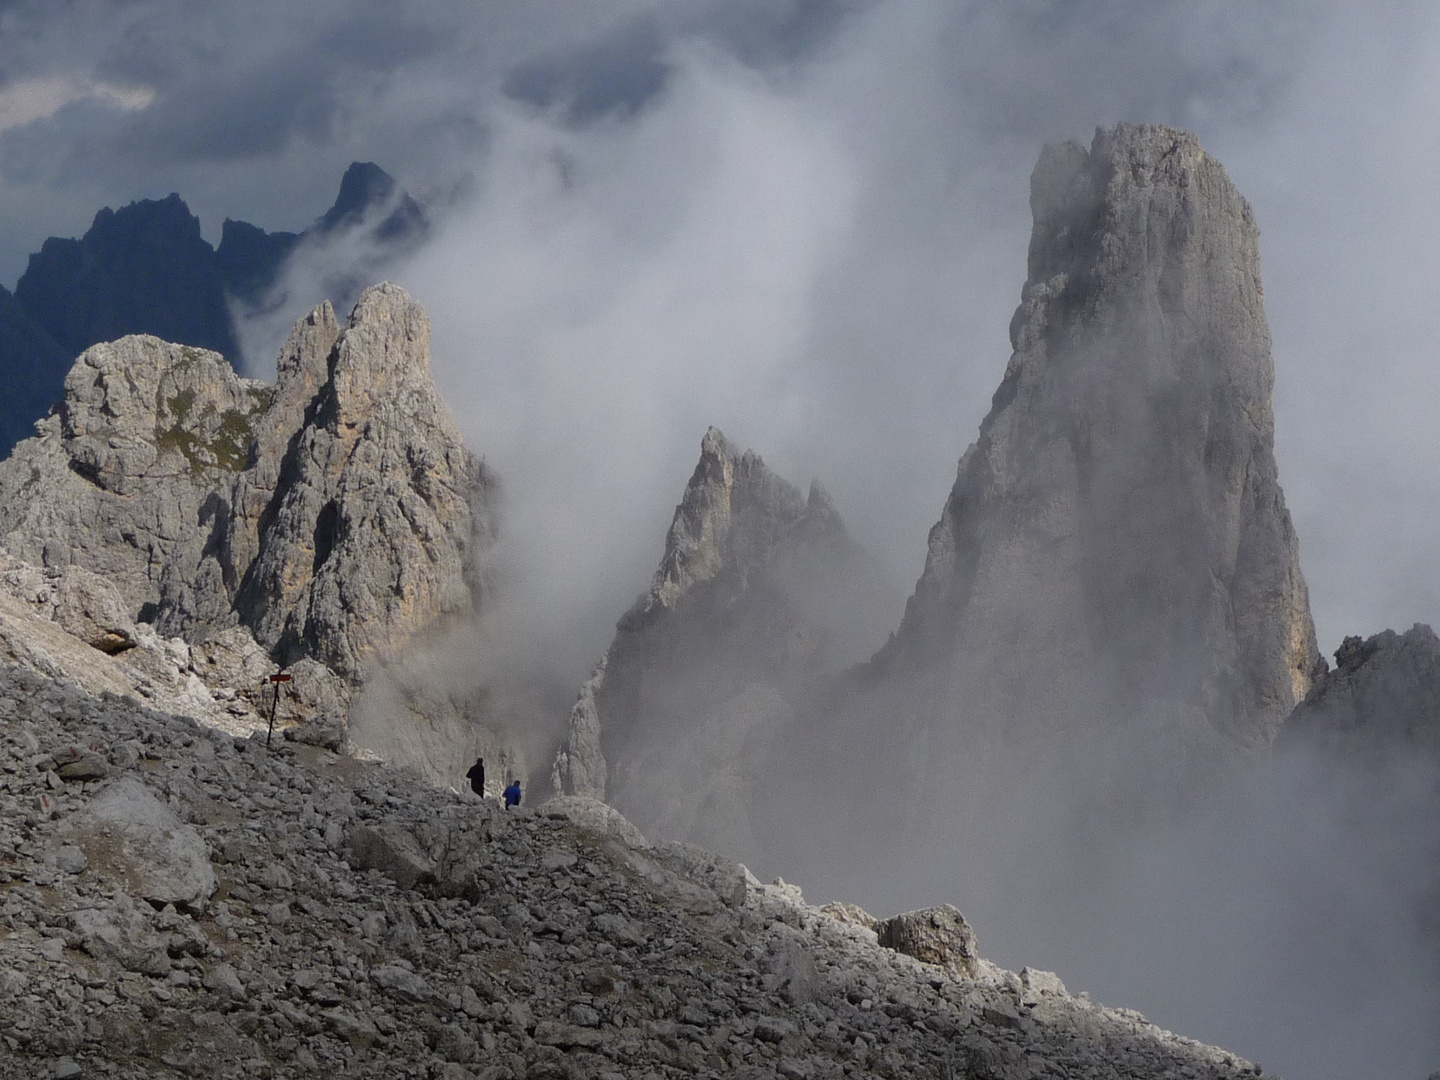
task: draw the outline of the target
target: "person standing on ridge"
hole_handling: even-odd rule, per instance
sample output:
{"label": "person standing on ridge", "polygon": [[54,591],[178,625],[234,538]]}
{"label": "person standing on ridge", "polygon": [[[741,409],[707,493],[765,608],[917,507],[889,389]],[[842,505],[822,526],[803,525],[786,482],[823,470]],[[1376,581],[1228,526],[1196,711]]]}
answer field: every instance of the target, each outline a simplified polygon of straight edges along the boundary
{"label": "person standing on ridge", "polygon": [[469,770],[466,775],[470,782],[472,791],[483,798],[484,794],[485,773],[483,757],[479,757]]}
{"label": "person standing on ridge", "polygon": [[519,779],[513,779],[509,786],[505,788],[503,795],[506,809],[520,804],[522,797],[521,785]]}

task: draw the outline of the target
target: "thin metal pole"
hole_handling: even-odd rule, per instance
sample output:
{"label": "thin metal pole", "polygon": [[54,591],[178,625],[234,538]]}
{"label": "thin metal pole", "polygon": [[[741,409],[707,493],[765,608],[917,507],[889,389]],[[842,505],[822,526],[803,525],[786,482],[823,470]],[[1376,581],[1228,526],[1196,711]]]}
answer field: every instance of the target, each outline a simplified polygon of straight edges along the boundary
{"label": "thin metal pole", "polygon": [[267,733],[266,748],[270,748],[273,731],[274,722],[280,687],[280,681],[274,680],[274,694],[272,698],[272,706],[269,717],[269,727]]}

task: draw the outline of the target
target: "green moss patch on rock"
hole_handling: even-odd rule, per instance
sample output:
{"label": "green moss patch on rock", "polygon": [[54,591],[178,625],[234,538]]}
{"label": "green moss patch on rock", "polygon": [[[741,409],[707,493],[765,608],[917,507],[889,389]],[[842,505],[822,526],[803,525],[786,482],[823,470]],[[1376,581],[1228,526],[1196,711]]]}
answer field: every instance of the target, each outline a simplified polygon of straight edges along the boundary
{"label": "green moss patch on rock", "polygon": [[254,437],[254,420],[268,410],[271,395],[263,388],[247,389],[248,408],[218,411],[213,403],[207,403],[198,416],[192,416],[197,396],[193,389],[187,388],[166,400],[167,411],[157,411],[158,417],[174,420],[170,427],[163,426],[163,419],[157,425],[154,442],[162,454],[168,451],[181,454],[192,471],[211,469],[237,472],[249,468]]}

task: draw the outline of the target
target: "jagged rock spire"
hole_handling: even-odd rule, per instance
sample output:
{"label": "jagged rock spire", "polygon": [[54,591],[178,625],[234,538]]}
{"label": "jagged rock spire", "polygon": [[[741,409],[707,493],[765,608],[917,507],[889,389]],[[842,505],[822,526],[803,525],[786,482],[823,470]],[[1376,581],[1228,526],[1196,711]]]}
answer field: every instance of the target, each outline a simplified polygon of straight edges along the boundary
{"label": "jagged rock spire", "polygon": [[857,654],[855,635],[877,611],[883,617],[890,593],[873,561],[851,538],[823,487],[813,483],[808,496],[770,470],[758,454],[739,450],[713,427],[701,441],[699,460],[674,516],[652,585],[619,621],[613,643],[579,695],[552,778],[560,791],[609,799],[659,836],[716,843],[733,852],[752,853],[758,844],[749,817],[750,794],[764,769],[768,744],[793,721],[793,700],[801,686],[834,671]]}
{"label": "jagged rock spire", "polygon": [[880,662],[947,672],[939,723],[1042,731],[1120,718],[1205,729],[1236,748],[1263,748],[1310,682],[1318,657],[1293,529],[1277,479],[1273,448],[1273,368],[1259,272],[1258,231],[1252,213],[1221,165],[1188,133],[1160,126],[1123,124],[1097,133],[1089,151],[1070,142],[1045,148],[1032,176],[1029,275],[1010,329],[1014,352],[976,442],[964,455],[899,633]]}
{"label": "jagged rock spire", "polygon": [[[428,319],[421,307],[398,286],[383,283],[366,290],[330,352],[325,379],[308,408],[310,419],[294,439],[282,465],[280,485],[270,505],[257,556],[239,592],[235,605],[260,642],[284,657],[314,656],[343,674],[358,675],[369,657],[385,653],[444,615],[468,612],[473,602],[475,537],[483,527],[484,471],[466,446],[430,375]],[[282,373],[305,385],[310,366],[302,357]]]}

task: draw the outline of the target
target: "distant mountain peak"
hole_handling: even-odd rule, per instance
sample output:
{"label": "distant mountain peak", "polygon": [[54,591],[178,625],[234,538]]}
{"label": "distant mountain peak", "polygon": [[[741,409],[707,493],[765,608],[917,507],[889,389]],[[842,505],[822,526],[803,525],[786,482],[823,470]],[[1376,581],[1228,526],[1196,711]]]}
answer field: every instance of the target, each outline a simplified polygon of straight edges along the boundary
{"label": "distant mountain peak", "polygon": [[336,199],[332,206],[316,223],[316,227],[327,232],[343,225],[358,223],[367,212],[385,203],[396,191],[397,181],[376,163],[355,161],[344,172]]}
{"label": "distant mountain peak", "polygon": [[97,212],[89,230],[79,239],[49,238],[31,258],[15,289],[15,299],[61,345],[73,355],[94,344],[135,333],[145,333],[236,357],[238,350],[213,250],[201,235],[200,222],[177,193],[160,200],[138,200],[116,210],[106,208]]}

